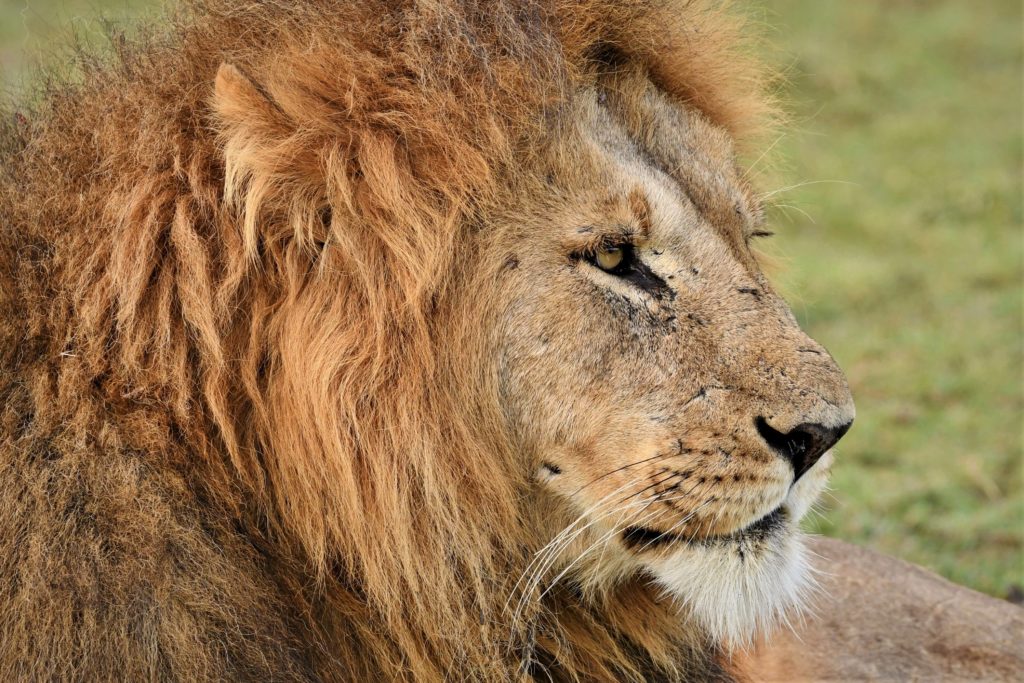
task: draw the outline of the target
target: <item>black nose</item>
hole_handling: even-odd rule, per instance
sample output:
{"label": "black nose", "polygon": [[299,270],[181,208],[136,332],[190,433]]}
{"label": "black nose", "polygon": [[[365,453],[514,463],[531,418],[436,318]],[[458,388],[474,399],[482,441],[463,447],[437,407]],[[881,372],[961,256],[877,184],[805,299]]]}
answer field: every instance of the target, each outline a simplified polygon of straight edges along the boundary
{"label": "black nose", "polygon": [[820,458],[825,453],[841,439],[852,425],[852,421],[837,427],[831,428],[816,423],[804,423],[786,433],[779,432],[770,426],[765,418],[759,416],[755,421],[758,432],[765,441],[776,451],[792,463],[795,475],[794,482],[812,467]]}

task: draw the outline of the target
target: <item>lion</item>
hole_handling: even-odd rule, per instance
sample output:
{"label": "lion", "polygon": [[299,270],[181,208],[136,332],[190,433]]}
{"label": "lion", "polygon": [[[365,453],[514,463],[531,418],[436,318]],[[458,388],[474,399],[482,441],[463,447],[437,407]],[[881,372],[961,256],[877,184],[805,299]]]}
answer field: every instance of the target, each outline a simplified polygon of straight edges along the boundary
{"label": "lion", "polygon": [[753,56],[742,18],[715,3],[679,0],[470,0],[255,3],[238,0],[195,0],[138,39],[115,38],[110,59],[82,58],[78,77],[47,82],[36,105],[4,118],[0,219],[0,675],[3,680],[615,680],[735,680],[730,652],[796,615],[811,579],[798,523],[825,485],[835,445],[855,418],[848,382],[827,351],[803,332],[762,271],[752,243],[768,234],[762,201],[741,158],[773,118],[767,72]]}

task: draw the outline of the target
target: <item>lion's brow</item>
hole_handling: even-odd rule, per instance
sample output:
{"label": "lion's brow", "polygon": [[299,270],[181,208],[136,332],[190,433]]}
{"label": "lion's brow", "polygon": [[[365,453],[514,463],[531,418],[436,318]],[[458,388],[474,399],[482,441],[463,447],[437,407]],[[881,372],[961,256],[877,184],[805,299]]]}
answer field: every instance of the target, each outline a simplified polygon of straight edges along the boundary
{"label": "lion's brow", "polygon": [[630,210],[636,220],[640,236],[644,239],[650,235],[652,228],[651,209],[650,204],[645,192],[640,187],[635,187],[628,192],[627,201]]}

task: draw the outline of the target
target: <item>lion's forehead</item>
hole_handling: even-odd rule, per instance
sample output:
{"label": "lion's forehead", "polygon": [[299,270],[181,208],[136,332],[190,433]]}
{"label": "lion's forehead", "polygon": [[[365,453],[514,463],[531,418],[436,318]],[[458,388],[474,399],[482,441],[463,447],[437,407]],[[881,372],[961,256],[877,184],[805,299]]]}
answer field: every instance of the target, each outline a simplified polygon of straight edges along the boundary
{"label": "lion's forehead", "polygon": [[637,91],[631,96],[606,84],[588,88],[578,93],[573,109],[574,126],[559,140],[553,155],[556,176],[564,181],[569,195],[590,199],[589,211],[605,212],[608,220],[614,220],[619,206],[629,204],[638,192],[652,211],[650,217],[660,239],[674,239],[684,234],[684,228],[702,224],[730,242],[737,242],[760,223],[762,211],[755,191],[738,167],[730,135],[692,108],[658,91],[652,83],[636,75],[630,85]]}

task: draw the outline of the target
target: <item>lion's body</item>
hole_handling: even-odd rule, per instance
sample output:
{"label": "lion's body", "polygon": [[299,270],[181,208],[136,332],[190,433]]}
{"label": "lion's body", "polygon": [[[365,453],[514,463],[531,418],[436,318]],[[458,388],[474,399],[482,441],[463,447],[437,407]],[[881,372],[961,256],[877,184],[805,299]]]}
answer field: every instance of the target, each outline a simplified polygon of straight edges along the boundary
{"label": "lion's body", "polygon": [[[640,65],[672,102],[700,113],[698,149],[709,170],[694,181],[749,196],[732,174],[728,139],[753,129],[767,108],[757,83],[758,71],[736,51],[734,20],[697,2],[195,2],[169,31],[137,43],[114,41],[118,53],[110,62],[86,65],[81,84],[51,86],[37,110],[8,117],[0,179],[0,680],[507,680],[536,674],[557,679],[726,679],[715,641],[626,562],[615,582],[591,594],[579,582],[535,592],[518,605],[515,582],[577,507],[539,497],[527,448],[504,425],[532,419],[522,393],[536,390],[533,370],[479,377],[494,362],[490,323],[517,285],[496,285],[536,267],[529,250],[512,254],[518,207],[547,167],[571,184],[580,112],[596,86],[609,49]],[[525,342],[508,345],[508,362],[542,353]],[[755,266],[739,256],[729,278],[744,278]],[[615,110],[629,133],[630,102]],[[548,563],[548,580],[570,564]]]}

